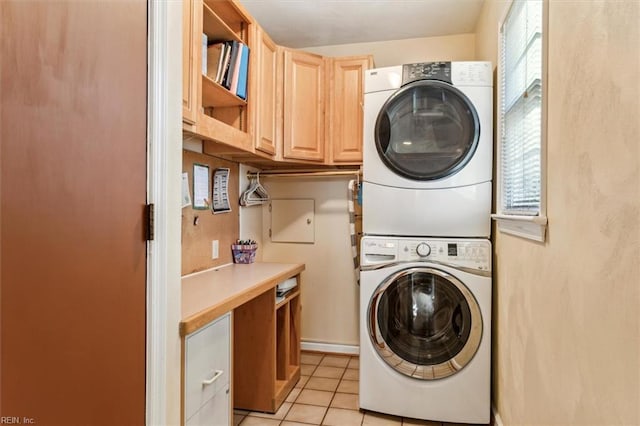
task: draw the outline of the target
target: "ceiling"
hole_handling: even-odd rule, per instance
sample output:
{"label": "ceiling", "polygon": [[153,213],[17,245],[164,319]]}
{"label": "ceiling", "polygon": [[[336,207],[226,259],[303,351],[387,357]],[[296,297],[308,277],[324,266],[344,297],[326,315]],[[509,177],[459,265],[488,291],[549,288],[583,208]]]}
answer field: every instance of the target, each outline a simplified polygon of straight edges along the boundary
{"label": "ceiling", "polygon": [[469,33],[475,32],[475,26],[484,0],[241,0],[242,4],[255,18],[277,44],[294,48],[416,38]]}

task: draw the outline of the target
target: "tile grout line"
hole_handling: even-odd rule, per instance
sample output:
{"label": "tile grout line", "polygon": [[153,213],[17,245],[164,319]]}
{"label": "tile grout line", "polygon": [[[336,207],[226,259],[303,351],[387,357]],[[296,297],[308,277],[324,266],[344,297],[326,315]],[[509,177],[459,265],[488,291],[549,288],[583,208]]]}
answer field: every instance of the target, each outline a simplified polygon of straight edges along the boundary
{"label": "tile grout line", "polygon": [[320,423],[321,426],[323,424],[326,417],[337,392],[337,390],[344,375],[346,371],[347,368],[346,365],[338,380],[338,383],[335,390],[334,390],[330,401],[326,411]]}
{"label": "tile grout line", "polygon": [[[286,417],[289,412],[293,407],[303,391],[306,387],[309,381],[315,372],[326,355],[327,354],[321,354],[321,357],[317,364],[314,365],[314,369],[308,377],[307,382],[300,388],[300,392],[298,394],[291,403],[291,405],[287,411],[287,412],[279,424],[280,425],[286,421]],[[309,364],[303,364],[300,360],[300,365],[311,365]],[[301,422],[297,422],[299,423],[303,423],[307,424],[309,423]],[[315,425],[313,426],[317,426],[319,425]]]}
{"label": "tile grout line", "polygon": [[[319,425],[322,425],[327,415],[329,408],[329,407],[335,396],[335,389],[334,392],[323,416],[321,420],[320,421]],[[319,368],[320,364],[324,359],[326,355],[323,355],[323,357],[318,365]],[[338,385],[339,387],[339,383],[338,381]],[[337,391],[337,387],[336,385],[336,389]],[[306,383],[305,386],[306,388]]]}
{"label": "tile grout line", "polygon": [[[290,403],[291,404],[281,419],[272,419],[278,421],[278,425],[283,426],[284,422],[293,421],[285,419],[295,404],[316,406],[313,404],[305,404],[297,402],[300,396],[305,389],[307,389],[307,384],[312,377],[317,377],[313,375],[317,371],[327,354],[320,354],[322,355],[317,364],[304,364],[300,361],[300,365],[306,365],[315,367],[310,373],[306,383],[300,388],[300,392],[298,394]],[[322,425],[326,419],[328,412],[335,397],[338,392],[338,387],[343,380],[350,380],[345,378],[350,363],[354,356],[349,356],[349,362],[342,368],[342,372],[338,378],[338,383],[336,387],[333,391],[329,402],[325,412],[320,422],[320,425],[315,425],[314,423],[300,422],[299,423],[318,426]],[[261,418],[260,416],[250,416],[251,411],[244,415],[239,424],[241,426],[248,417]],[[362,413],[362,418],[360,424],[360,426],[364,425],[364,421],[365,413],[358,408],[354,411]],[[359,367],[354,370],[359,371]],[[328,368],[333,366],[324,366]],[[401,418],[402,423],[405,420]],[[359,378],[355,381],[359,382]],[[359,391],[358,393],[354,395],[359,395]]]}

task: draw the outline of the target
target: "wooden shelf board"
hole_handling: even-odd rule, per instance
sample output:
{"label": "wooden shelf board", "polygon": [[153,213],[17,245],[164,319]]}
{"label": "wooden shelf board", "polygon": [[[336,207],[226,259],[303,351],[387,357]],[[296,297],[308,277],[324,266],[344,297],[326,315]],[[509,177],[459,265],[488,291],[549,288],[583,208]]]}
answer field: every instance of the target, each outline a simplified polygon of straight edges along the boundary
{"label": "wooden shelf board", "polygon": [[225,107],[246,106],[247,102],[234,94],[224,87],[214,81],[206,75],[202,75],[202,107]]}
{"label": "wooden shelf board", "polygon": [[201,112],[199,112],[196,128],[194,134],[204,139],[214,141],[240,149],[250,153],[254,143],[249,134]]}
{"label": "wooden shelf board", "polygon": [[275,396],[276,406],[278,407],[287,396],[288,394],[294,387],[300,377],[300,366],[295,365],[291,365],[287,367],[288,373],[288,378],[285,380],[276,380],[275,387]]}
{"label": "wooden shelf board", "polygon": [[209,43],[214,42],[218,42],[231,40],[235,40],[239,42],[243,42],[240,38],[206,3],[203,3],[203,32],[207,34]]}
{"label": "wooden shelf board", "polygon": [[275,385],[275,391],[276,395],[280,394],[288,383],[288,380],[276,380]]}
{"label": "wooden shelf board", "polygon": [[276,304],[276,310],[280,309],[281,307],[285,305],[292,299],[300,295],[300,291],[298,288],[297,290],[291,293],[287,294],[287,295],[284,300],[283,300]]}
{"label": "wooden shelf board", "polygon": [[300,366],[298,365],[289,365],[288,368],[288,374],[289,380],[293,379],[300,370]]}
{"label": "wooden shelf board", "polygon": [[218,16],[227,23],[235,25],[242,24],[246,25],[252,21],[249,13],[236,1],[229,2],[216,0],[204,0],[203,2]]}

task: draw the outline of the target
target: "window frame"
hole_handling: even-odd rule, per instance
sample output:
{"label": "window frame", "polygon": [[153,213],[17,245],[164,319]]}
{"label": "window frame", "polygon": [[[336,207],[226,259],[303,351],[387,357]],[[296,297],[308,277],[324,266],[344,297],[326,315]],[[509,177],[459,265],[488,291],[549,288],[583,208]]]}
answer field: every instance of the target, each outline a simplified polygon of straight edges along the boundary
{"label": "window frame", "polygon": [[521,215],[509,214],[504,211],[503,198],[504,184],[502,174],[502,141],[501,137],[503,124],[501,108],[502,100],[502,40],[505,22],[516,2],[529,0],[511,0],[506,6],[504,13],[498,24],[497,77],[496,110],[496,148],[497,152],[496,161],[497,190],[496,199],[496,213],[491,215],[496,222],[498,231],[504,233],[540,242],[545,242],[548,220],[546,215],[547,207],[547,152],[548,80],[548,0],[542,0],[541,46],[542,50],[542,68],[541,72],[542,88],[541,115],[540,162],[540,206],[538,215]]}

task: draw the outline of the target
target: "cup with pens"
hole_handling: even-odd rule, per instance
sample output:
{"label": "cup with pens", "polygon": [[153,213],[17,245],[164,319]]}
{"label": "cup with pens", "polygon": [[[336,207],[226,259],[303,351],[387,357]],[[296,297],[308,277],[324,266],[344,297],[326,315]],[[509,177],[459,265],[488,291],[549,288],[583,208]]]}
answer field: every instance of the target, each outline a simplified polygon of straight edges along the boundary
{"label": "cup with pens", "polygon": [[234,263],[239,264],[245,264],[254,263],[257,249],[257,243],[253,240],[236,240],[235,244],[232,244],[232,251],[233,255]]}

